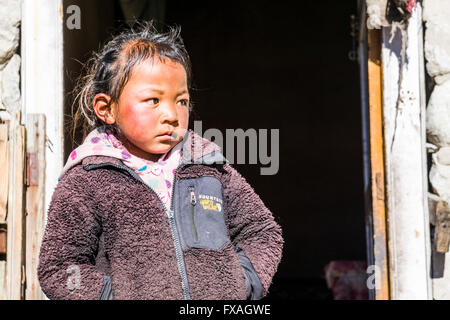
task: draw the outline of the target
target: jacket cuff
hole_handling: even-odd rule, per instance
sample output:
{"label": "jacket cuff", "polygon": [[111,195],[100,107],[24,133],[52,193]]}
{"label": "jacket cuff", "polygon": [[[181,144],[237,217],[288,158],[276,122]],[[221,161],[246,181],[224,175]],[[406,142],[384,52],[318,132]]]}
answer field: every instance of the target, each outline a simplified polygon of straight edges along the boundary
{"label": "jacket cuff", "polygon": [[236,251],[240,262],[243,269],[246,280],[247,292],[247,299],[254,300],[258,300],[262,298],[263,294],[263,287],[261,282],[251,262],[244,252],[241,248],[237,248]]}
{"label": "jacket cuff", "polygon": [[104,280],[102,288],[100,294],[100,300],[113,300],[112,286],[111,281],[111,277],[109,276],[104,275]]}

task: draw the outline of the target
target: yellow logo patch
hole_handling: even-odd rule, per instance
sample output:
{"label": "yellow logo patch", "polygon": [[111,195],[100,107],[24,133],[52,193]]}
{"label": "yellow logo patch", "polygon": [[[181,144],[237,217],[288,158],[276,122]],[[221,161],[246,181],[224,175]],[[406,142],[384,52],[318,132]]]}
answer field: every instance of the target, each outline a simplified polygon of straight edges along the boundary
{"label": "yellow logo patch", "polygon": [[204,210],[221,211],[221,205],[220,203],[213,200],[201,199],[200,202]]}

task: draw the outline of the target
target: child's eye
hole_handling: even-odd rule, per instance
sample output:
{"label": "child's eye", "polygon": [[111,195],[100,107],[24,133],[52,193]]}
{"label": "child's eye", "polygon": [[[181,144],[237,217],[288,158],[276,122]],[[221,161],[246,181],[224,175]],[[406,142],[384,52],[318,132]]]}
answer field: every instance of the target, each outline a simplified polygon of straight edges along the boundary
{"label": "child's eye", "polygon": [[178,100],[178,104],[185,106],[188,106],[188,100],[187,99],[183,99],[179,101]]}
{"label": "child's eye", "polygon": [[149,98],[151,99],[147,99],[146,102],[148,102],[150,104],[155,105],[159,103],[159,99],[157,98]]}

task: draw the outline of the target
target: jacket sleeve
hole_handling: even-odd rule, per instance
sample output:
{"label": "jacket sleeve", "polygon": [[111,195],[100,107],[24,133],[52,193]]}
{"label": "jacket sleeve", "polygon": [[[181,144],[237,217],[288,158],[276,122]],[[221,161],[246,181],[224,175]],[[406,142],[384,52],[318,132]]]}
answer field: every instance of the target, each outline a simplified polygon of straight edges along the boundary
{"label": "jacket sleeve", "polygon": [[38,278],[43,291],[49,299],[71,299],[90,300],[110,297],[111,293],[110,286],[110,278],[96,268],[95,261],[98,248],[99,237],[101,233],[101,225],[96,214],[96,205],[86,189],[88,184],[75,167],[65,175],[58,184],[53,194],[48,212],[46,226],[40,250],[38,269]]}
{"label": "jacket sleeve", "polygon": [[254,190],[242,176],[229,164],[224,164],[225,173],[224,178],[224,196],[227,213],[226,218],[230,237],[233,244],[236,248],[239,259],[243,268],[247,283],[251,285],[248,290],[248,298],[253,299],[260,299],[266,295],[281,258],[284,241],[283,242],[281,227],[276,223],[272,214]]}

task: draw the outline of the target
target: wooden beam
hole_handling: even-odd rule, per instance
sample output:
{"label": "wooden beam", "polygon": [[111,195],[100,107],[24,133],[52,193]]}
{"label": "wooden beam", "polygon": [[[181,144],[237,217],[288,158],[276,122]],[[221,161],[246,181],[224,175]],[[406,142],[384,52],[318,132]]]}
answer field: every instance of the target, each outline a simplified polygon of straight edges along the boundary
{"label": "wooden beam", "polygon": [[23,298],[24,264],[24,225],[25,221],[24,216],[24,167],[25,127],[18,124],[18,120],[14,120],[10,125],[10,138],[9,143],[11,173],[9,179],[9,188],[7,212],[7,225],[8,229],[7,238],[6,291],[6,298],[10,300],[20,300]]}
{"label": "wooden beam", "polygon": [[0,300],[6,299],[6,261],[2,260],[6,257],[7,247],[7,227],[6,222],[7,212],[7,208],[9,177],[9,156],[8,133],[8,123],[2,123],[0,126]]}
{"label": "wooden beam", "polygon": [[0,259],[0,300],[5,300],[7,299],[6,292],[6,283],[5,279],[6,269],[6,261],[1,261]]}
{"label": "wooden beam", "polygon": [[0,124],[0,186],[0,223],[6,222],[7,210],[8,187],[9,183],[9,161],[8,138],[8,124]]}
{"label": "wooden beam", "polygon": [[431,298],[430,259],[431,254],[429,230],[429,217],[427,195],[428,188],[425,125],[425,113],[424,67],[421,4],[418,2],[407,25],[384,27],[382,31],[382,48],[384,147],[386,175],[386,203],[388,222],[390,287],[392,300],[423,300]]}
{"label": "wooden beam", "polygon": [[47,147],[46,158],[47,168],[46,166],[45,202],[47,210],[60,173],[64,164],[64,71],[63,28],[66,22],[64,8],[62,0],[53,0],[51,1],[22,1],[21,42],[21,56],[22,60],[21,77],[22,111],[24,122],[27,114],[44,114],[46,118],[46,143]]}
{"label": "wooden beam", "polygon": [[6,224],[0,224],[0,260],[3,260],[6,255],[7,241],[7,231]]}
{"label": "wooden beam", "polygon": [[375,299],[380,300],[387,300],[390,298],[389,291],[389,279],[388,260],[387,237],[385,202],[385,195],[383,141],[382,91],[381,84],[382,75],[381,70],[381,33],[379,29],[368,30],[368,78],[370,125],[371,182],[372,190],[373,240],[375,271]]}
{"label": "wooden beam", "polygon": [[27,132],[27,159],[26,182],[27,187],[26,192],[26,285],[25,300],[44,300],[44,295],[40,287],[37,275],[37,269],[39,258],[39,250],[41,243],[45,225],[45,198],[44,200],[45,187],[45,116],[41,114],[28,114],[26,124]]}

